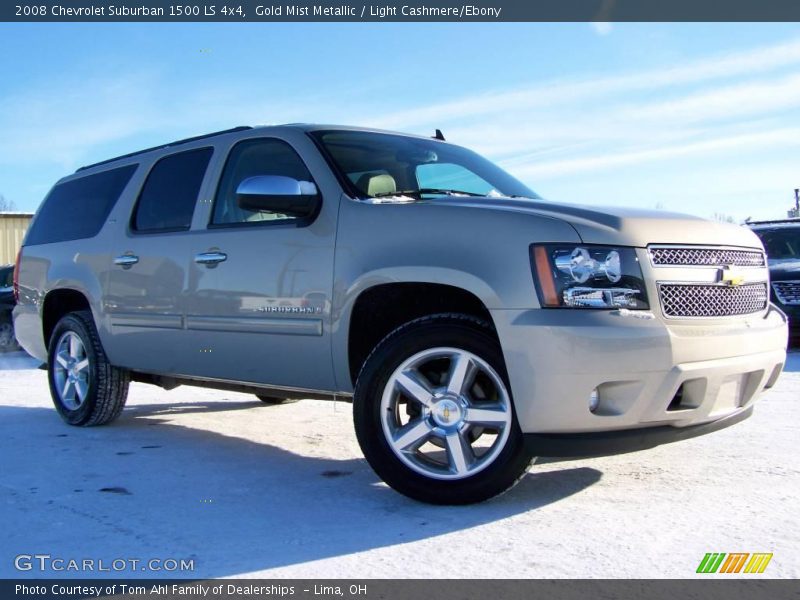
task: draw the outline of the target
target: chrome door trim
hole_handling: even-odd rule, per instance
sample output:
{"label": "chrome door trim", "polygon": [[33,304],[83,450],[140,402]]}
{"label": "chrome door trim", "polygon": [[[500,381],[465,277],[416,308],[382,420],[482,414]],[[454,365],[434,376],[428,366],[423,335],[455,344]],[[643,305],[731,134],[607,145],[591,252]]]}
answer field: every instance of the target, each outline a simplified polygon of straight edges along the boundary
{"label": "chrome door trim", "polygon": [[312,336],[320,336],[324,333],[322,319],[282,318],[225,317],[191,315],[186,317],[186,329],[193,330],[245,333],[261,333]]}
{"label": "chrome door trim", "polygon": [[166,329],[183,329],[183,316],[179,314],[166,314],[162,315],[158,314],[120,313],[111,313],[110,318],[112,327],[130,327],[143,328]]}

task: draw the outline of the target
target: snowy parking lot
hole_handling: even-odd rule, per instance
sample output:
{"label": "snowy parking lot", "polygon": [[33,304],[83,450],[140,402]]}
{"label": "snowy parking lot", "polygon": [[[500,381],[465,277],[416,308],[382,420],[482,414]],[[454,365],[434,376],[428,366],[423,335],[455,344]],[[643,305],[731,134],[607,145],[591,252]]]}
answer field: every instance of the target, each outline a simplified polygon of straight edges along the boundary
{"label": "snowy parking lot", "polygon": [[596,459],[539,461],[514,490],[492,501],[468,507],[432,507],[401,497],[379,481],[362,458],[352,428],[350,404],[307,400],[284,406],[267,406],[248,395],[184,387],[168,392],[152,386],[133,384],[125,413],[111,426],[84,429],[65,426],[51,405],[44,371],[23,353],[0,355],[0,530],[0,577],[41,576],[103,576],[99,573],[17,571],[14,564],[18,555],[44,553],[69,560],[188,559],[195,565],[192,573],[126,572],[126,576],[439,578],[486,577],[692,577],[705,552],[769,552],[775,554],[765,574],[774,578],[800,576],[800,456],[799,452],[800,353],[793,351],[778,385],[763,395],[751,419],[721,432],[639,453]]}

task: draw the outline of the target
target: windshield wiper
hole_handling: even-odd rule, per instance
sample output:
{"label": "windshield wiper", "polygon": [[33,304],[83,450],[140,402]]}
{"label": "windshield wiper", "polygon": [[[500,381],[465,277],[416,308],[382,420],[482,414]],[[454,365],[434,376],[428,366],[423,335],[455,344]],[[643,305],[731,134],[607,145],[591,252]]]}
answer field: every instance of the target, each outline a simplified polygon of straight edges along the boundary
{"label": "windshield wiper", "polygon": [[400,190],[392,192],[386,192],[374,194],[373,197],[377,198],[403,196],[407,196],[420,198],[424,194],[437,194],[453,196],[459,196],[484,197],[485,194],[476,193],[459,190],[449,189],[427,188],[419,188],[421,189],[407,190]]}

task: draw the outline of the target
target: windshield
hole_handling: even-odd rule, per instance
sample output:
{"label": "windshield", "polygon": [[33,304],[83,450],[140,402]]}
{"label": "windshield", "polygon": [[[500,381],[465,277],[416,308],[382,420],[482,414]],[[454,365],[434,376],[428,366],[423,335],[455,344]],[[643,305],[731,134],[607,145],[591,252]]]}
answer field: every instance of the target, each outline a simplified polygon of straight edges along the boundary
{"label": "windshield", "polygon": [[787,260],[796,260],[800,259],[800,227],[795,228],[790,228],[755,231],[764,244],[768,259],[771,262]]}
{"label": "windshield", "polygon": [[436,140],[381,133],[342,130],[312,132],[353,193],[362,198],[410,196],[419,198],[425,195],[539,198],[533,191],[494,164],[470,150]]}

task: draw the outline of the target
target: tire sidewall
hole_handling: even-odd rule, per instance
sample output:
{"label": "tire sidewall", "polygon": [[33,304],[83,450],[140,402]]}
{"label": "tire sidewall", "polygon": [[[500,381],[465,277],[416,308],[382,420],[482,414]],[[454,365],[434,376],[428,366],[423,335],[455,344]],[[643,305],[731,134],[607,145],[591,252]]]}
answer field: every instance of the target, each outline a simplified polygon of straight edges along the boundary
{"label": "tire sidewall", "polygon": [[[48,350],[48,382],[55,407],[64,420],[73,425],[85,425],[91,418],[97,402],[98,368],[98,355],[87,326],[82,319],[74,314],[68,314],[59,321],[52,333]],[[55,359],[59,340],[66,332],[72,332],[78,335],[84,347],[89,363],[88,389],[86,399],[77,409],[72,410],[65,406],[60,399],[60,394],[57,390],[55,380]]]}
{"label": "tire sidewall", "polygon": [[[531,458],[525,449],[514,409],[513,399],[500,346],[490,330],[478,321],[465,318],[442,316],[417,320],[397,330],[382,341],[368,359],[359,375],[354,396],[354,418],[357,437],[367,459],[378,475],[392,487],[411,497],[428,502],[446,504],[464,504],[483,500],[498,494],[514,484],[530,463]],[[385,436],[381,422],[380,401],[389,378],[401,363],[418,352],[435,347],[452,347],[468,351],[487,361],[503,380],[510,400],[512,415],[511,429],[504,448],[490,465],[470,477],[456,480],[444,480],[424,476],[404,464],[395,454]]]}

